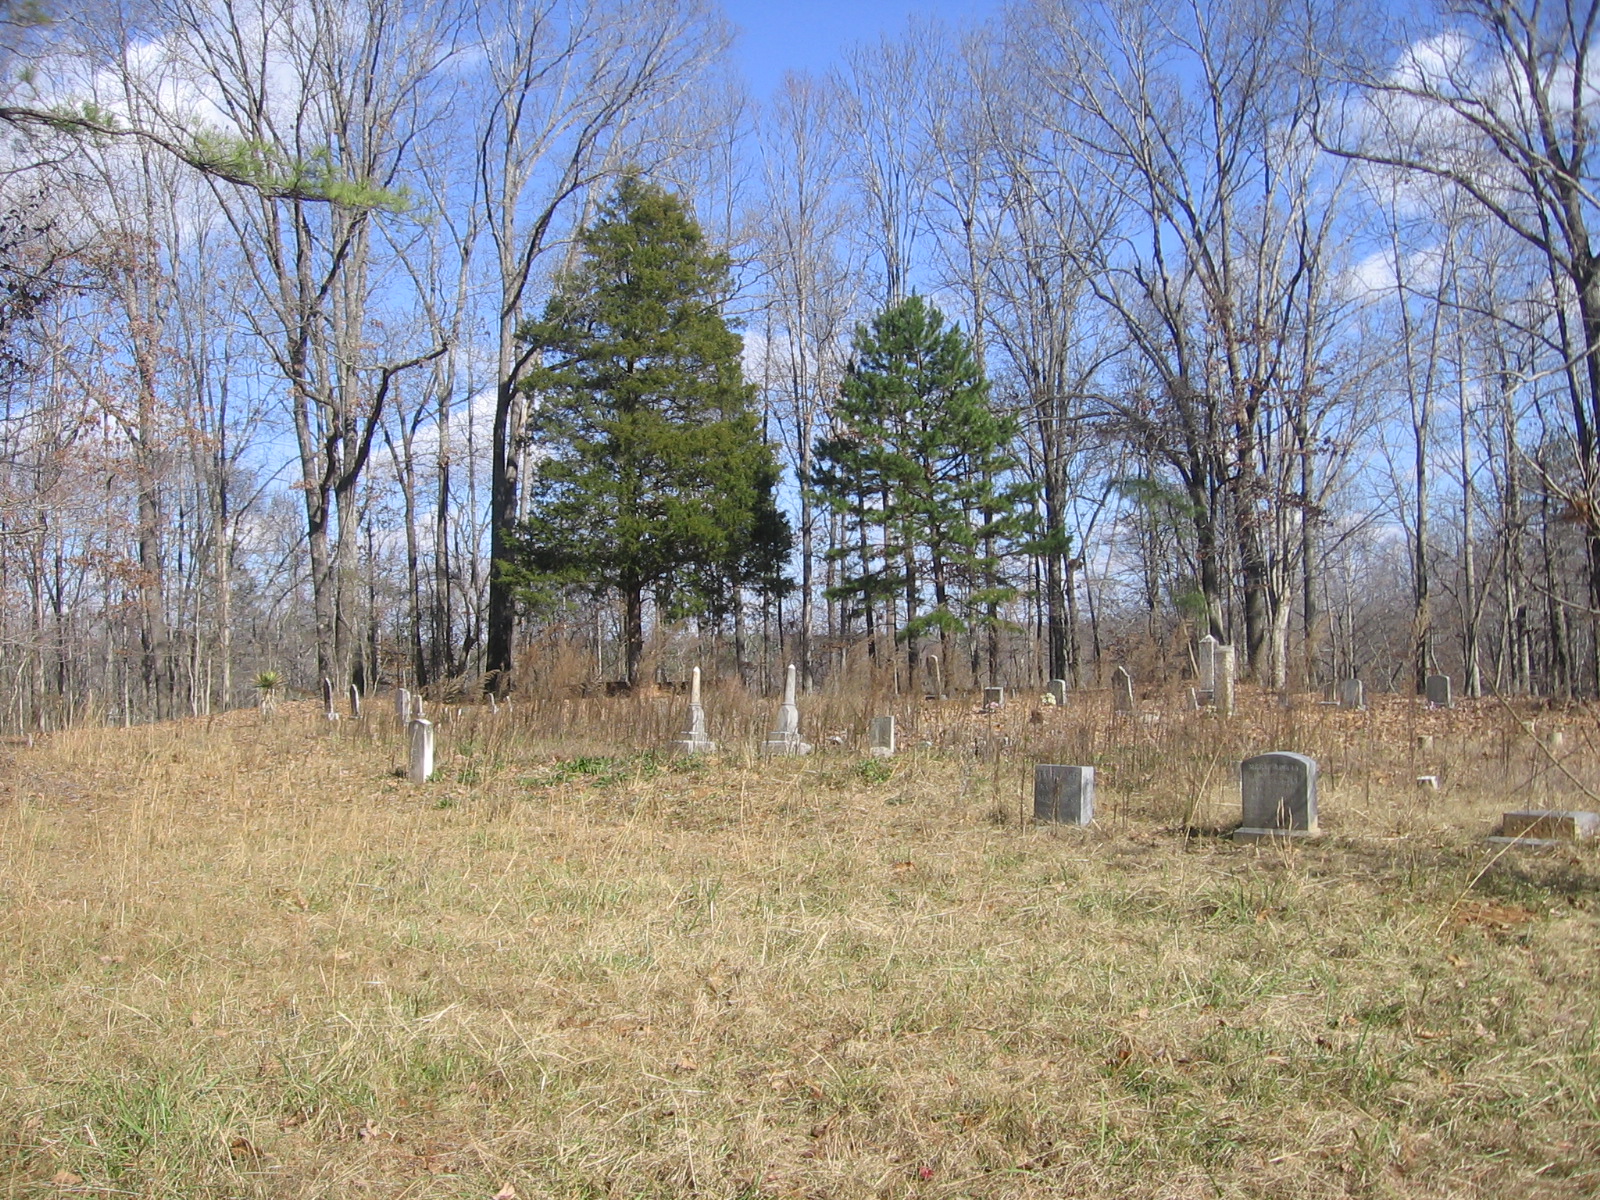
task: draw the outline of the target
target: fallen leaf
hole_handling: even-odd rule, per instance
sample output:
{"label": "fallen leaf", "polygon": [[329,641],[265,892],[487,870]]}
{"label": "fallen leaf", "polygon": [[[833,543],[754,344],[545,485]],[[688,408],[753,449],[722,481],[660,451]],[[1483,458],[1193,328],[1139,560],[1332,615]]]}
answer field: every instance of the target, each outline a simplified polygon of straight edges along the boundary
{"label": "fallen leaf", "polygon": [[697,1062],[688,1056],[684,1056],[673,1063],[674,1069],[683,1072],[691,1072],[697,1070],[699,1065]]}
{"label": "fallen leaf", "polygon": [[494,1196],[491,1200],[516,1200],[517,1194],[513,1185],[509,1183],[501,1188]]}
{"label": "fallen leaf", "polygon": [[73,1186],[83,1183],[83,1177],[65,1169],[60,1169],[52,1176],[51,1182],[59,1186]]}
{"label": "fallen leaf", "polygon": [[241,1136],[236,1136],[230,1141],[228,1146],[230,1155],[237,1159],[257,1159],[261,1157],[261,1152],[247,1139]]}

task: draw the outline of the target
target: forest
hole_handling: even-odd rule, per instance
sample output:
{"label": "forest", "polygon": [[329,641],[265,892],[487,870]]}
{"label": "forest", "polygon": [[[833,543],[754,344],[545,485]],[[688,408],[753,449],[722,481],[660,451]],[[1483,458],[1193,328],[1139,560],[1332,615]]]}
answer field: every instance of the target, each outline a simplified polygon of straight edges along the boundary
{"label": "forest", "polygon": [[[1600,690],[1600,274],[1589,57],[1600,3],[1479,0],[1365,7],[1322,0],[1022,0],[965,27],[916,18],[893,36],[852,46],[827,76],[790,75],[773,95],[752,95],[730,53],[738,32],[712,0],[89,0],[80,6],[7,0],[0,25],[0,396],[0,721],[12,732],[212,713],[251,702],[263,676],[303,691],[394,683],[438,694],[686,678],[691,665],[768,690],[792,661],[812,689],[871,665],[901,691],[920,689],[918,654],[938,653],[950,686],[1095,687],[1119,664],[1142,679],[1181,678],[1203,633],[1236,647],[1240,670],[1262,688],[1306,691],[1354,676],[1371,690],[1412,692],[1439,670],[1465,695],[1591,698]],[[672,485],[703,500],[695,547],[633,574],[546,552],[558,516],[567,548],[614,506],[555,489],[574,413],[604,386],[578,368],[571,315],[602,264],[603,229],[641,195],[675,229],[694,303],[695,400],[678,405],[704,469]],[[738,456],[742,507],[726,500],[720,454]],[[732,504],[744,533],[705,532]]]}

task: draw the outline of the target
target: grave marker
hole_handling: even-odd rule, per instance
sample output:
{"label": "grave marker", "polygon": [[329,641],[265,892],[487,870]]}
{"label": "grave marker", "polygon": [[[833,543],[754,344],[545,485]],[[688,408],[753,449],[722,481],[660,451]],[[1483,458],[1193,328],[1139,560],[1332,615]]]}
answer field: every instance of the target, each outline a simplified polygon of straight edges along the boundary
{"label": "grave marker", "polygon": [[799,731],[799,716],[796,700],[797,668],[791,663],[787,669],[783,700],[779,708],[777,726],[769,735],[763,745],[764,752],[769,754],[792,755],[805,755],[811,752],[812,746],[801,739]]}
{"label": "grave marker", "polygon": [[1526,810],[1504,813],[1500,834],[1490,838],[1491,842],[1530,845],[1553,845],[1591,839],[1600,833],[1600,813],[1576,811]]}
{"label": "grave marker", "polygon": [[993,711],[1004,707],[1005,701],[1005,691],[1003,687],[984,687],[983,692],[983,707],[985,711]]}
{"label": "grave marker", "polygon": [[1360,679],[1350,678],[1339,682],[1339,706],[1344,709],[1353,709],[1360,710],[1365,708],[1364,685]]}
{"label": "grave marker", "polygon": [[1208,633],[1199,640],[1197,660],[1199,690],[1206,693],[1212,693],[1216,687],[1216,666],[1215,655],[1219,645],[1218,640],[1212,635]]}
{"label": "grave marker", "polygon": [[408,775],[412,783],[427,783],[434,771],[434,728],[431,722],[419,717],[410,724],[411,735],[410,760]]}
{"label": "grave marker", "polygon": [[400,687],[395,690],[395,709],[397,721],[403,726],[408,725],[412,717],[411,700],[411,694],[406,688]]}
{"label": "grave marker", "polygon": [[1240,766],[1242,821],[1234,836],[1236,840],[1252,840],[1311,837],[1317,834],[1317,762],[1298,753],[1270,752],[1244,760]]}
{"label": "grave marker", "polygon": [[1085,826],[1093,823],[1094,767],[1040,764],[1035,767],[1034,820]]}
{"label": "grave marker", "polygon": [[336,721],[340,719],[335,707],[333,684],[329,678],[324,677],[322,681],[322,690],[325,710],[324,715],[327,721]]}
{"label": "grave marker", "polygon": [[1442,674],[1434,674],[1426,677],[1425,684],[1425,694],[1427,702],[1432,706],[1444,708],[1453,708],[1452,686],[1450,676]]}
{"label": "grave marker", "polygon": [[688,753],[706,753],[715,751],[715,743],[709,737],[706,729],[704,711],[701,700],[701,668],[694,667],[691,674],[690,700],[688,717],[689,726],[672,745],[675,749]]}
{"label": "grave marker", "polygon": [[895,717],[891,715],[872,718],[869,729],[869,754],[874,757],[892,757],[896,752],[896,734]]}
{"label": "grave marker", "polygon": [[1112,671],[1113,712],[1119,714],[1133,714],[1135,707],[1131,675],[1124,667],[1118,666]]}
{"label": "grave marker", "polygon": [[1067,700],[1068,684],[1064,679],[1052,679],[1047,682],[1047,694],[1051,697],[1054,704],[1060,706],[1065,705]]}
{"label": "grave marker", "polygon": [[1219,713],[1225,716],[1232,714],[1234,706],[1235,664],[1235,649],[1230,645],[1220,645],[1215,648],[1214,663],[1214,680],[1213,701]]}
{"label": "grave marker", "polygon": [[941,701],[946,699],[942,678],[939,656],[930,654],[924,659],[925,669],[925,681],[928,686],[925,694],[927,699]]}
{"label": "grave marker", "polygon": [[356,684],[352,683],[349,688],[349,704],[352,718],[358,720],[362,718],[362,705],[361,692]]}

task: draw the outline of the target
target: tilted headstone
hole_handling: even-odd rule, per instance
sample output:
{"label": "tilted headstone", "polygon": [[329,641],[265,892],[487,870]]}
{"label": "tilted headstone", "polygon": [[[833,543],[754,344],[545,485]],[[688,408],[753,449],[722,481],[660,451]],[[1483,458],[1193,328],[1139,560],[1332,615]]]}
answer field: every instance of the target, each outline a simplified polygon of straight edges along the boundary
{"label": "tilted headstone", "polygon": [[673,744],[673,748],[688,753],[706,753],[715,751],[715,743],[709,738],[706,728],[704,711],[701,700],[701,668],[694,667],[691,674],[690,702],[688,716],[688,727]]}
{"label": "tilted headstone", "polygon": [[1121,665],[1113,670],[1111,678],[1114,712],[1132,714],[1135,709],[1131,674]]}
{"label": "tilted headstone", "polygon": [[1003,687],[985,687],[983,691],[983,706],[985,710],[992,711],[1003,707],[1005,703],[1005,691]]}
{"label": "tilted headstone", "polygon": [[1350,678],[1339,682],[1339,707],[1346,709],[1365,709],[1364,684],[1360,679]]}
{"label": "tilted headstone", "polygon": [[339,720],[339,715],[335,708],[334,689],[330,678],[324,677],[322,681],[322,688],[324,703],[324,714],[326,720],[333,721]]}
{"label": "tilted headstone", "polygon": [[410,729],[411,738],[410,757],[408,776],[413,783],[427,783],[434,771],[434,728],[431,722],[419,717],[411,722]]}
{"label": "tilted headstone", "polygon": [[869,754],[874,757],[890,757],[896,753],[896,732],[895,717],[891,715],[872,718],[869,730]]}
{"label": "tilted headstone", "polygon": [[1425,694],[1427,702],[1431,705],[1443,708],[1451,708],[1453,704],[1451,679],[1448,675],[1440,674],[1426,676],[1425,683]]}
{"label": "tilted headstone", "polygon": [[1242,822],[1234,835],[1237,840],[1314,836],[1317,832],[1317,763],[1307,756],[1286,752],[1270,752],[1244,760],[1240,766]]}
{"label": "tilted headstone", "polygon": [[1214,663],[1214,680],[1213,701],[1217,711],[1223,715],[1231,715],[1234,708],[1235,663],[1235,648],[1230,645],[1215,646]]}
{"label": "tilted headstone", "polygon": [[801,739],[799,731],[799,715],[796,700],[797,678],[797,668],[791,663],[787,669],[783,700],[779,708],[777,726],[769,735],[763,745],[764,752],[770,754],[797,755],[809,754],[813,747]]}
{"label": "tilted headstone", "polygon": [[408,725],[412,717],[412,697],[408,689],[402,687],[395,690],[395,710],[397,721],[403,725]]}
{"label": "tilted headstone", "polygon": [[1068,684],[1064,679],[1051,679],[1047,685],[1047,693],[1058,706],[1065,705],[1067,700]]}
{"label": "tilted headstone", "polygon": [[349,698],[350,712],[353,719],[362,719],[362,703],[360,690],[356,684],[352,683],[349,688]]}
{"label": "tilted headstone", "polygon": [[1040,764],[1035,767],[1034,820],[1088,826],[1093,821],[1094,767]]}
{"label": "tilted headstone", "polygon": [[1215,655],[1219,644],[1216,638],[1209,633],[1199,639],[1197,656],[1198,686],[1202,692],[1213,692],[1216,687],[1216,674]]}

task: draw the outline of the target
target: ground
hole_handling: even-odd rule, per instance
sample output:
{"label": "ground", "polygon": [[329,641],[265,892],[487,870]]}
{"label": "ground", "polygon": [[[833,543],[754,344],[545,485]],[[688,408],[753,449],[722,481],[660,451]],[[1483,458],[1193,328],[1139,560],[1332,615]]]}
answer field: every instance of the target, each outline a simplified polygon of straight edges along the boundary
{"label": "ground", "polygon": [[[1487,700],[1440,712],[1386,696],[1364,714],[1250,698],[1232,721],[1147,701],[1152,718],[1112,723],[1103,693],[1031,716],[1032,696],[991,717],[960,704],[900,705],[902,754],[889,762],[863,757],[866,717],[891,705],[864,695],[802,700],[816,755],[765,763],[752,755],[770,707],[712,689],[707,703],[721,755],[676,760],[659,751],[682,723],[682,698],[532,701],[501,713],[440,711],[440,777],[423,787],[400,778],[402,737],[378,696],[364,721],[326,722],[311,703],[143,728],[76,730],[10,748],[0,798],[0,1194],[183,1197],[1590,1197],[1600,1193],[1600,862],[1592,846],[1533,853],[1485,845],[1500,810],[1530,806],[1595,807],[1594,712],[1516,712]],[[1235,845],[1238,759],[1265,749],[1301,750],[1323,763],[1322,839],[1293,847]],[[1033,825],[1026,790],[1034,761],[1092,763],[1100,774],[1099,825],[1087,831]],[[1567,735],[1556,765],[1538,744],[1556,726]]]}

